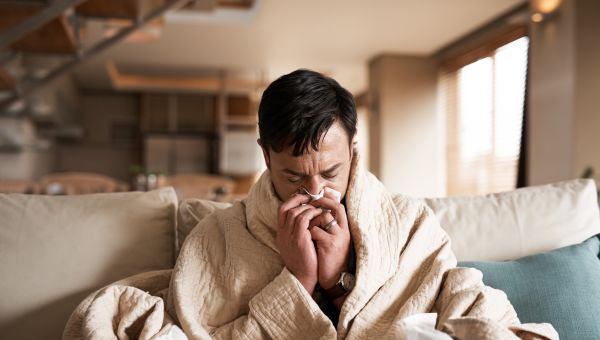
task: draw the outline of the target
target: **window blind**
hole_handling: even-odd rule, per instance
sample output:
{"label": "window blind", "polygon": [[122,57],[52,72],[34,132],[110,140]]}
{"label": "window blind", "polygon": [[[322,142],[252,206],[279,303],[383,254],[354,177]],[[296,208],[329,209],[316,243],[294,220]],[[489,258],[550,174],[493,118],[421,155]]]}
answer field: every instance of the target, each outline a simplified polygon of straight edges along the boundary
{"label": "window blind", "polygon": [[515,189],[520,148],[528,48],[528,37],[520,37],[490,52],[487,56],[483,56],[477,60],[454,70],[445,72],[441,77],[447,130],[447,195],[483,194]]}

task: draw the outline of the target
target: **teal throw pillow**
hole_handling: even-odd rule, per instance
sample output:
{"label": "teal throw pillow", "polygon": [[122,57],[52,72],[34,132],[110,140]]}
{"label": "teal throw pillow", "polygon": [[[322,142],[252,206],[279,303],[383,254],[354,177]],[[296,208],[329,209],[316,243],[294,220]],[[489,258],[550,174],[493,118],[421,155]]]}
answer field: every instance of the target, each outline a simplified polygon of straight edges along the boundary
{"label": "teal throw pillow", "polygon": [[595,236],[582,243],[511,261],[499,262],[460,262],[458,266],[478,268],[483,274],[483,280],[486,285],[505,291],[516,311],[522,323],[539,323],[546,322],[553,325],[562,339],[600,339],[600,261],[598,257],[600,250],[600,240]]}

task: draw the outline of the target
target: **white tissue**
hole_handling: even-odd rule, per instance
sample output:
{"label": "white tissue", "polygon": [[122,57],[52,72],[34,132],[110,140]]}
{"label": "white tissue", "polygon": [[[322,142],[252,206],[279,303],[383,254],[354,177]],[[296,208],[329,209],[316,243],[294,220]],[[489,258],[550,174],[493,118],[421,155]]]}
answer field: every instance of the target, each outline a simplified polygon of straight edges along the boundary
{"label": "white tissue", "polygon": [[160,335],[157,339],[158,340],[188,340],[188,338],[182,330],[176,325],[172,325],[168,331],[164,334]]}
{"label": "white tissue", "polygon": [[437,313],[423,313],[419,314],[415,314],[405,318],[400,321],[403,327],[405,334],[407,340],[452,340],[452,338],[447,334],[435,329],[435,325],[437,317]]}
{"label": "white tissue", "polygon": [[302,187],[301,189],[305,192],[304,193],[310,196],[312,201],[318,200],[324,197],[325,191],[334,195],[337,202],[340,202],[341,198],[341,193],[334,189],[330,188],[327,187],[323,189],[317,194],[311,194],[306,188]]}
{"label": "white tissue", "polygon": [[311,194],[306,188],[302,187],[301,189],[308,195],[311,197],[311,201],[313,201],[318,200],[324,196],[324,189],[323,189],[317,194]]}
{"label": "white tissue", "polygon": [[337,202],[339,203],[341,200],[341,193],[338,191],[334,189],[326,187],[325,190],[328,193],[330,193],[334,195]]}

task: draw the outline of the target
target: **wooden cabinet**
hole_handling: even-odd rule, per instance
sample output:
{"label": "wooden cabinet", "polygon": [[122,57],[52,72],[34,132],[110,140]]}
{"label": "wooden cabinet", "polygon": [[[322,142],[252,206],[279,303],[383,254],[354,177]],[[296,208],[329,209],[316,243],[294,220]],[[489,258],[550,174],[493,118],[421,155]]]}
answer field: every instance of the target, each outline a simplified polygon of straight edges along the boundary
{"label": "wooden cabinet", "polygon": [[207,138],[199,136],[192,136],[148,135],[144,141],[144,150],[145,168],[150,172],[172,175],[202,173],[210,173],[212,152],[211,147],[211,140]]}
{"label": "wooden cabinet", "polygon": [[183,133],[211,135],[216,133],[216,123],[215,96],[207,94],[142,94],[142,109],[141,122],[142,133]]}
{"label": "wooden cabinet", "polygon": [[[225,142],[229,133],[232,129],[238,131],[240,126],[254,134],[251,139],[254,146],[257,131],[256,116],[252,111],[248,96],[242,95],[227,95],[224,101],[219,101],[218,95],[202,93],[147,93],[142,95],[141,124],[144,152],[144,166],[148,171],[161,172],[170,175],[194,173],[220,173],[223,169],[227,170],[238,167],[237,161],[243,162],[243,158],[237,158],[236,164],[229,164],[223,168],[221,159],[225,157],[232,159],[229,151],[223,149],[225,145],[232,145]],[[248,167],[240,163],[239,167],[244,169]],[[222,107],[217,106],[222,103]]]}
{"label": "wooden cabinet", "polygon": [[177,96],[177,124],[176,128],[178,132],[184,132],[214,134],[216,130],[216,124],[214,104],[215,100],[214,96],[208,95],[200,95],[182,94]]}
{"label": "wooden cabinet", "polygon": [[144,94],[142,97],[141,124],[141,129],[142,133],[161,132],[169,132],[169,103],[170,99],[168,94]]}

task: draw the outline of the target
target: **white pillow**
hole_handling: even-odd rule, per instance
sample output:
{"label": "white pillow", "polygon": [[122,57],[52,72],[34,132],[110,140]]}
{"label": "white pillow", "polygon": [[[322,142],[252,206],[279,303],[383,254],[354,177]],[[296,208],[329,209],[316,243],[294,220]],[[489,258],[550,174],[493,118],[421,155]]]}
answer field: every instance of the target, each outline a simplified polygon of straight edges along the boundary
{"label": "white pillow", "polygon": [[175,233],[177,198],[172,187],[150,192],[135,192],[66,196],[52,196],[9,194],[0,194],[0,284],[0,337],[8,339],[60,339],[65,325],[71,313],[84,298],[93,291],[107,284],[141,272],[172,268],[174,263]]}
{"label": "white pillow", "polygon": [[578,179],[546,185],[519,189],[512,191],[482,196],[462,197],[432,198],[425,199],[425,203],[433,210],[452,240],[452,248],[459,261],[477,261],[486,260],[493,261],[514,259],[579,243],[600,232],[600,221],[596,186],[594,180]]}

